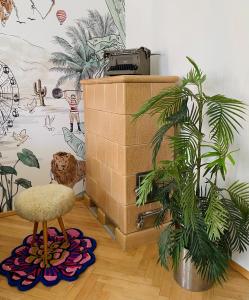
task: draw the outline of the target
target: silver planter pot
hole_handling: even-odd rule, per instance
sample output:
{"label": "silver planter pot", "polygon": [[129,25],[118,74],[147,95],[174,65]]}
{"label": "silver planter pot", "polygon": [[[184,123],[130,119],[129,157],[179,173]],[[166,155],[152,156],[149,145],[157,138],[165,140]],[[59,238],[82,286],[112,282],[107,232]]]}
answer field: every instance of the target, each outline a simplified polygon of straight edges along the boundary
{"label": "silver planter pot", "polygon": [[178,269],[174,273],[174,278],[176,281],[181,287],[194,292],[197,292],[206,290],[212,287],[213,283],[206,280],[203,280],[199,274],[198,275],[197,270],[193,263],[192,263],[190,259],[186,260],[185,257],[187,253],[187,249],[184,249],[181,254],[181,257]]}

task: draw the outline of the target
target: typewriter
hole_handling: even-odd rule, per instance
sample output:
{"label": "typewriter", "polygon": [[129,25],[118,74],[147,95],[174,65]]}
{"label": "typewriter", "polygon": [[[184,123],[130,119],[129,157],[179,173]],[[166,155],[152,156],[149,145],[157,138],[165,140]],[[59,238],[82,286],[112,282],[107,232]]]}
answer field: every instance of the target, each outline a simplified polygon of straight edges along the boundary
{"label": "typewriter", "polygon": [[150,61],[151,51],[145,47],[141,47],[136,49],[132,49],[112,50],[104,52],[104,59],[108,59],[108,63],[105,69],[104,74],[105,76],[126,75],[150,75]]}

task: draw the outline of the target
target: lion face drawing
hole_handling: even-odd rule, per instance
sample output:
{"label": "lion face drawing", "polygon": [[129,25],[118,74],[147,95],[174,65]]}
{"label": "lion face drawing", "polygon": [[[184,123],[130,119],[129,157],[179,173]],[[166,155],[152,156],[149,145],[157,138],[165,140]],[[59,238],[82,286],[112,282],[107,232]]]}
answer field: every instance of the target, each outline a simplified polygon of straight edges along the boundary
{"label": "lion face drawing", "polygon": [[13,1],[14,0],[0,0],[0,20],[3,26],[4,25],[5,25],[7,20],[9,19],[9,15],[10,16],[13,9],[14,4]]}
{"label": "lion face drawing", "polygon": [[76,159],[72,154],[65,152],[58,152],[53,155],[53,158],[51,162],[51,171],[53,175],[55,180],[60,184],[62,184],[68,186],[72,188],[76,183],[85,178],[86,166],[85,161],[76,160]]}

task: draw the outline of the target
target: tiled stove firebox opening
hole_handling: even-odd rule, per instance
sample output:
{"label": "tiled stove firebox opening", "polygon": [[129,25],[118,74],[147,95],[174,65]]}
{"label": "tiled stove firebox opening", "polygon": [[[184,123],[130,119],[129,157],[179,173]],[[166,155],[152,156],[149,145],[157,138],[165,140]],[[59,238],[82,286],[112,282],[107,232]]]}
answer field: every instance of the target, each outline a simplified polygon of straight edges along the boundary
{"label": "tiled stove firebox opening", "polygon": [[[175,85],[178,81],[178,77],[174,76],[163,77],[161,76],[116,76],[114,77],[86,80],[82,81],[84,93],[84,105],[86,136],[86,162],[87,166],[86,185],[86,192],[94,201],[118,227],[121,235],[125,238],[138,231],[136,221],[139,213],[159,208],[160,206],[158,202],[154,202],[140,207],[136,207],[136,174],[147,171],[152,169],[151,156],[152,151],[151,146],[151,140],[157,128],[155,119],[148,115],[140,119],[136,122],[132,122],[132,114],[136,112],[146,100],[155,95],[161,90]],[[172,153],[168,146],[168,142],[164,140],[158,159],[172,159]]]}

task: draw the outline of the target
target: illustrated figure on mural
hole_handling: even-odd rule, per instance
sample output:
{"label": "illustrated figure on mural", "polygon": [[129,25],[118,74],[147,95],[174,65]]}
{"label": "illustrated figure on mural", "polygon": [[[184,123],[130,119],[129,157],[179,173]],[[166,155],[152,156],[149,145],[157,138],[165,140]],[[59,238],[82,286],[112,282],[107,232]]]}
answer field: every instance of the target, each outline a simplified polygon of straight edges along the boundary
{"label": "illustrated figure on mural", "polygon": [[5,135],[8,129],[13,127],[14,119],[19,117],[18,108],[20,98],[18,85],[13,73],[8,66],[4,63],[0,61],[0,135]]}
{"label": "illustrated figure on mural", "polygon": [[78,106],[81,99],[79,97],[77,98],[76,94],[70,93],[70,95],[67,94],[69,93],[68,91],[64,91],[64,97],[68,103],[70,108],[69,116],[70,124],[70,132],[73,132],[74,121],[76,121],[78,131],[81,132],[80,123],[80,119]]}
{"label": "illustrated figure on mural", "polygon": [[53,115],[46,115],[44,121],[44,125],[47,129],[49,131],[54,131],[55,129],[55,127],[53,127],[53,123],[55,119],[55,116]]}
{"label": "illustrated figure on mural", "polygon": [[76,183],[83,179],[84,181],[86,172],[86,166],[85,161],[79,160],[78,160],[70,153],[69,153],[61,151],[54,154],[53,153],[53,158],[51,162],[51,183],[54,179],[57,183],[62,184],[68,186],[72,188],[73,188]]}
{"label": "illustrated figure on mural", "polygon": [[14,6],[14,1],[12,0],[0,0],[0,20],[2,25],[5,26],[5,25],[11,14]]}
{"label": "illustrated figure on mural", "polygon": [[82,133],[80,121],[79,109],[78,107],[81,100],[81,91],[75,90],[66,90],[62,91],[59,87],[53,89],[52,94],[55,99],[65,99],[69,105],[69,118],[70,132],[74,132],[74,125],[75,121],[77,125],[77,133]]}
{"label": "illustrated figure on mural", "polygon": [[49,1],[50,3],[45,14],[42,14],[41,10],[35,0],[22,0],[25,1],[29,1],[30,3],[30,7],[32,15],[27,17],[28,18],[23,18],[20,13],[20,10],[15,0],[0,0],[0,21],[3,27],[4,26],[5,26],[13,11],[14,9],[16,17],[16,21],[20,24],[24,24],[26,23],[26,19],[29,21],[35,21],[36,19],[36,15],[38,15],[39,19],[45,20],[47,17],[51,12],[55,4],[55,0],[51,0]]}
{"label": "illustrated figure on mural", "polygon": [[19,146],[27,141],[29,137],[27,134],[27,130],[26,129],[22,129],[20,132],[16,132],[14,131],[12,136],[13,138],[17,143],[17,147],[19,147]]}

